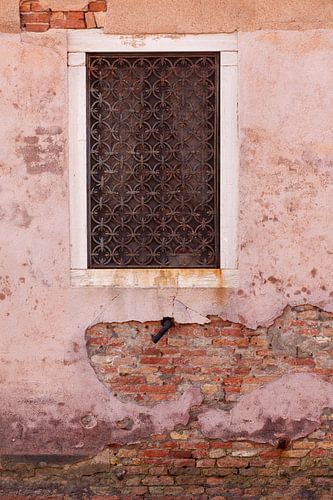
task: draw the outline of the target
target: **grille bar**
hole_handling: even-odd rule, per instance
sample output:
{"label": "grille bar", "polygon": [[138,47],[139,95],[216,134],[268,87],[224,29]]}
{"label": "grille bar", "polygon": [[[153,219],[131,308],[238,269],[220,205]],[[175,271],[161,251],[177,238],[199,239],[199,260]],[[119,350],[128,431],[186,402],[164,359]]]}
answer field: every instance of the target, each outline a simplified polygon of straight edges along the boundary
{"label": "grille bar", "polygon": [[88,256],[90,268],[219,268],[219,57],[219,53],[167,54],[87,54],[88,75]]}

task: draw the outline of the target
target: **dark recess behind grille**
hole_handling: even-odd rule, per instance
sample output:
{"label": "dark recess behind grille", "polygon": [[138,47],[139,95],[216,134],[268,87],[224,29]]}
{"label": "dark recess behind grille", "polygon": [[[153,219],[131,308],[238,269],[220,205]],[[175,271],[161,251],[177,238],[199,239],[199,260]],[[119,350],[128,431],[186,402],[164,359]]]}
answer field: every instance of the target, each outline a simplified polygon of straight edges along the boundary
{"label": "dark recess behind grille", "polygon": [[219,53],[172,53],[136,54],[87,54],[88,184],[88,268],[219,268]]}

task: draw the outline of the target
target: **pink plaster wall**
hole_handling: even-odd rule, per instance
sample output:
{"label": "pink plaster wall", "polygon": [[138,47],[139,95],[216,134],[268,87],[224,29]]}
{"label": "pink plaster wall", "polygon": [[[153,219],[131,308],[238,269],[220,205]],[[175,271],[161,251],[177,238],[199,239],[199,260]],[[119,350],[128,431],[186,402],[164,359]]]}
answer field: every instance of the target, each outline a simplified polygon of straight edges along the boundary
{"label": "pink plaster wall", "polygon": [[147,290],[71,289],[69,285],[69,233],[66,149],[67,129],[66,34],[54,32],[46,34],[2,35],[0,44],[1,134],[0,166],[1,176],[0,196],[1,248],[0,309],[2,318],[0,388],[1,407],[6,409],[2,421],[10,426],[0,440],[2,449],[13,452],[32,451],[34,446],[49,452],[64,451],[83,453],[122,436],[113,423],[129,414],[135,421],[132,439],[154,430],[170,429],[178,422],[186,422],[190,405],[200,402],[200,396],[195,390],[184,395],[184,400],[148,409],[132,404],[120,404],[97,379],[88,361],[84,341],[84,332],[87,326],[101,321],[158,320],[165,316],[174,316],[178,322],[208,322],[207,316],[214,314],[254,327],[258,324],[269,324],[287,305],[308,302],[333,311],[333,182],[332,144],[333,32],[317,30],[301,32],[257,32],[240,34],[240,100],[239,104],[241,140],[240,201],[240,289],[235,291],[215,290]]}
{"label": "pink plaster wall", "polygon": [[297,30],[317,28],[333,28],[333,3],[329,0],[198,0],[107,0],[108,8],[104,30],[109,33],[129,34],[166,33],[209,33],[243,31],[251,31],[265,29],[282,29]]}

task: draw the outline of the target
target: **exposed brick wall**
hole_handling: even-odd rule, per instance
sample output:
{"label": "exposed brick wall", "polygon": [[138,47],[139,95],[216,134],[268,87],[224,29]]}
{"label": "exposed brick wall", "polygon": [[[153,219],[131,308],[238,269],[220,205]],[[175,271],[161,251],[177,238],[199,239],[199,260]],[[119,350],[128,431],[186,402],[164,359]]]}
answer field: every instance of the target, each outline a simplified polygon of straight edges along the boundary
{"label": "exposed brick wall", "polygon": [[271,327],[254,330],[216,318],[211,318],[211,323],[206,325],[175,325],[156,346],[152,343],[150,335],[157,332],[160,327],[157,323],[148,323],[98,324],[88,329],[86,333],[88,353],[97,376],[123,401],[133,400],[144,403],[153,403],[164,400],[177,399],[184,390],[194,386],[200,387],[204,395],[204,404],[211,406],[219,401],[219,407],[226,408],[242,395],[278,378],[287,373],[304,371],[317,374],[329,381],[333,381],[332,343],[333,333],[333,315],[309,305],[286,308],[283,315],[275,321]]}
{"label": "exposed brick wall", "polygon": [[[134,400],[145,405],[154,404],[158,401],[177,399],[188,387],[199,386],[204,396],[203,405],[192,409],[188,426],[177,426],[173,432],[153,436],[143,442],[125,446],[111,445],[91,461],[83,462],[66,470],[66,486],[54,486],[56,493],[63,492],[78,480],[87,495],[108,494],[115,498],[173,498],[178,496],[184,499],[254,499],[265,498],[318,499],[329,500],[333,494],[333,411],[327,408],[322,412],[320,428],[303,439],[294,440],[280,439],[273,445],[248,441],[209,439],[202,434],[197,417],[206,407],[230,410],[242,396],[289,373],[306,372],[319,375],[328,381],[333,381],[332,345],[333,331],[333,314],[309,305],[289,307],[270,327],[251,330],[215,317],[206,325],[175,325],[156,346],[152,343],[150,335],[157,332],[160,327],[159,323],[103,323],[92,326],[86,332],[88,354],[98,378],[123,401]],[[43,485],[43,470],[39,469],[35,475]],[[93,478],[94,470],[98,472],[98,481]],[[50,483],[49,479],[44,483],[47,489]]]}
{"label": "exposed brick wall", "polygon": [[106,11],[106,0],[95,0],[87,1],[87,6],[81,10],[73,11],[53,10],[37,1],[25,0],[20,2],[21,27],[23,31],[38,32],[44,32],[51,28],[61,29],[86,29],[95,28],[100,26],[100,18],[98,17],[101,13]]}
{"label": "exposed brick wall", "polygon": [[47,498],[51,495],[69,498],[86,499],[98,497],[113,500],[130,500],[134,498],[169,499],[177,497],[183,500],[197,499],[204,500],[250,499],[254,500],[282,498],[297,500],[331,500],[333,493],[332,463],[333,459],[333,413],[324,411],[320,429],[303,439],[295,441],[284,450],[265,444],[256,444],[249,442],[229,442],[205,439],[198,429],[194,415],[189,426],[167,434],[153,436],[147,441],[126,446],[111,445],[92,459],[64,465],[65,457],[3,457],[0,461],[0,495],[9,498],[17,495]]}

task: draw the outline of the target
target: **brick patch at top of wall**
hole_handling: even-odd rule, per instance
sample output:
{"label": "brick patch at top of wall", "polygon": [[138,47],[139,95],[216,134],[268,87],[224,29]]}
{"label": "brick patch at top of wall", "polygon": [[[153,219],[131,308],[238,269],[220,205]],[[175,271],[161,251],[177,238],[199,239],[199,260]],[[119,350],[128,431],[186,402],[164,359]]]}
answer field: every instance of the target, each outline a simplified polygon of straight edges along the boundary
{"label": "brick patch at top of wall", "polygon": [[54,2],[52,4],[52,8],[47,7],[47,2],[40,3],[39,1],[24,0],[20,2],[21,29],[24,31],[35,32],[44,32],[51,28],[58,29],[88,29],[100,27],[102,23],[101,14],[107,10],[106,0],[90,0],[85,7],[80,10],[67,11],[61,9],[55,10],[57,6],[53,6]]}

